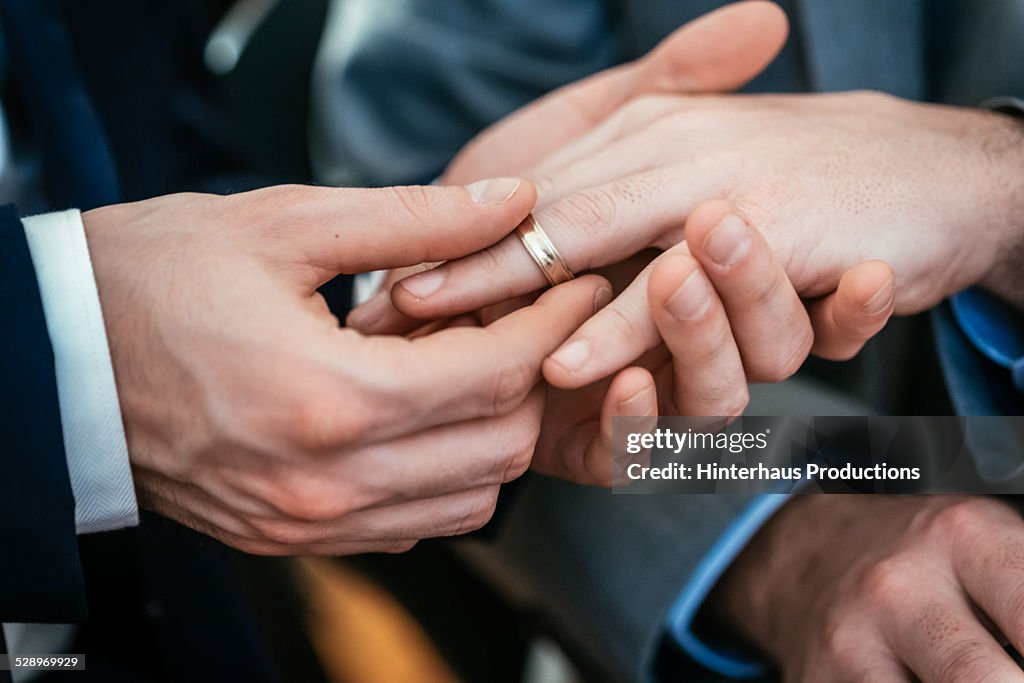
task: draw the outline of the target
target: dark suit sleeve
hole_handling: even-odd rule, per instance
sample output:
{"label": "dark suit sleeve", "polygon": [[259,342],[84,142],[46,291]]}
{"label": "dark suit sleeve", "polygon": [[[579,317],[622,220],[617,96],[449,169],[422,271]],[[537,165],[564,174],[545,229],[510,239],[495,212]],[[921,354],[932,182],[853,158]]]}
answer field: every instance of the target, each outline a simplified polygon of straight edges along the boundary
{"label": "dark suit sleeve", "polygon": [[85,591],[76,538],[73,498],[64,450],[53,357],[37,283],[23,229],[14,206],[0,206],[0,622],[77,622],[85,618]]}

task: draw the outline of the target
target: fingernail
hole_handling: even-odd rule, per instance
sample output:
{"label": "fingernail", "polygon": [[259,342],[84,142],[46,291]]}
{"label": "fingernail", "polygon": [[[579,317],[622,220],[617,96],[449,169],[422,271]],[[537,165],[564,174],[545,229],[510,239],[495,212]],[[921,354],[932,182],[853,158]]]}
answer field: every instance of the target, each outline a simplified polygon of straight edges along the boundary
{"label": "fingernail", "polygon": [[445,271],[439,269],[434,269],[410,277],[400,281],[398,285],[405,289],[418,299],[425,299],[440,289],[446,277]]}
{"label": "fingernail", "polygon": [[552,360],[571,372],[575,372],[582,368],[590,356],[590,342],[586,340],[576,340],[558,349],[551,357]]}
{"label": "fingernail", "polygon": [[607,287],[601,287],[595,292],[594,299],[594,312],[596,313],[602,309],[611,302],[613,294],[611,289]]}
{"label": "fingernail", "polygon": [[870,316],[878,315],[887,309],[893,302],[895,295],[895,282],[893,278],[889,278],[863,305],[864,312]]}
{"label": "fingernail", "polygon": [[653,387],[647,386],[628,399],[619,404],[619,411],[622,416],[644,416],[651,415],[654,411],[654,394]]}
{"label": "fingernail", "polygon": [[374,324],[382,318],[390,302],[390,295],[388,291],[382,290],[350,312],[346,318],[346,326],[364,330],[372,328]]}
{"label": "fingernail", "polygon": [[497,205],[509,200],[516,192],[522,182],[520,178],[508,177],[501,177],[478,181],[468,186],[467,190],[476,202],[485,205]]}
{"label": "fingernail", "polygon": [[672,295],[664,305],[672,316],[678,320],[683,321],[695,319],[704,313],[710,305],[710,289],[704,274],[699,270],[695,270]]}
{"label": "fingernail", "polygon": [[733,214],[729,214],[722,218],[713,230],[705,239],[703,246],[705,253],[719,266],[729,266],[737,262],[746,254],[749,249],[751,241],[750,231],[743,219]]}

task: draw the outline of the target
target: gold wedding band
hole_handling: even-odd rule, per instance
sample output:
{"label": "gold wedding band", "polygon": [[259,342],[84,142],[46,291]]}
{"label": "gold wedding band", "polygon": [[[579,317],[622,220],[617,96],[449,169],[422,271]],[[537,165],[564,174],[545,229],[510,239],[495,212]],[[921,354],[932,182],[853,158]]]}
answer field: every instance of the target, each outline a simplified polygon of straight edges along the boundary
{"label": "gold wedding band", "polygon": [[531,212],[517,227],[516,232],[527,251],[541,270],[550,284],[554,286],[571,280],[575,277],[560,254]]}

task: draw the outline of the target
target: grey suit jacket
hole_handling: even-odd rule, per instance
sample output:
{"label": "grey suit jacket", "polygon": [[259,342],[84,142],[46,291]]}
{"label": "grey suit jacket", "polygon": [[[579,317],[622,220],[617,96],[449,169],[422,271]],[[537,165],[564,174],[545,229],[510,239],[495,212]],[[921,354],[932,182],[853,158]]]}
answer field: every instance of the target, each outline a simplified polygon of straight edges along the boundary
{"label": "grey suit jacket", "polygon": [[[681,24],[723,4],[717,0],[389,0],[386,12],[378,0],[341,0],[333,11],[316,71],[315,155],[322,180],[335,183],[382,184],[430,181],[470,137],[505,114],[560,85],[640,55]],[[505,520],[498,541],[485,545],[467,543],[467,553],[507,594],[548,622],[576,654],[614,681],[642,680],[649,675],[655,646],[664,631],[665,616],[691,572],[750,499],[743,496],[622,496],[536,477],[530,481]],[[1024,95],[1024,2],[1003,0],[783,0],[794,34],[778,60],[747,88],[752,91],[783,91],[877,89],[910,98],[971,105],[993,95]],[[756,390],[750,414],[851,414],[865,409],[798,382]]]}

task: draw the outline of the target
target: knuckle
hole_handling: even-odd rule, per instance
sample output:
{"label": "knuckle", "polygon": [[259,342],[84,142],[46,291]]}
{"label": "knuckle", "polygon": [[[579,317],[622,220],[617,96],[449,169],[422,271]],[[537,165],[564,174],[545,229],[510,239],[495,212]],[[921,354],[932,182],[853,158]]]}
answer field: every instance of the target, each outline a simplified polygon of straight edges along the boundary
{"label": "knuckle", "polygon": [[365,436],[369,428],[369,424],[359,416],[359,410],[337,410],[339,402],[328,396],[311,391],[308,395],[295,399],[285,409],[285,425],[292,444],[304,451],[320,451],[337,448],[342,445],[357,441]]}
{"label": "knuckle", "polygon": [[783,366],[781,361],[771,361],[762,367],[756,369],[748,372],[752,379],[759,381],[771,383],[781,382],[791,376],[792,372],[787,372]]}
{"label": "knuckle", "polygon": [[506,461],[501,479],[501,483],[507,483],[519,478],[528,470],[533,458],[534,448],[532,443],[528,448],[522,449],[512,454]]}
{"label": "knuckle", "polygon": [[535,371],[529,364],[521,360],[517,360],[511,364],[501,369],[495,374],[490,387],[490,396],[491,414],[496,415],[506,414],[519,405],[535,381]]}
{"label": "knuckle", "polygon": [[856,663],[858,648],[863,641],[863,636],[849,625],[849,620],[840,614],[833,614],[826,622],[822,634],[822,645],[825,655],[832,661],[839,664]]}
{"label": "knuckle", "polygon": [[270,234],[282,237],[291,237],[309,225],[310,213],[310,204],[319,196],[317,188],[296,184],[284,184],[224,197],[221,202],[207,205],[211,207],[220,205],[227,213],[242,221],[260,227]]}
{"label": "knuckle", "polygon": [[755,310],[768,306],[778,299],[783,290],[783,285],[788,282],[782,274],[765,278],[759,278],[756,282],[751,283],[748,295],[745,297],[750,307]]}
{"label": "knuckle", "polygon": [[743,414],[749,403],[749,389],[744,381],[725,378],[713,383],[706,383],[700,386],[699,391],[695,391],[692,385],[682,388],[688,395],[696,393],[699,397],[699,402],[692,406],[684,399],[679,402],[693,409],[693,414],[705,416],[732,417],[738,417]]}
{"label": "knuckle", "polygon": [[[733,197],[732,202],[737,211],[753,229],[759,232],[771,244],[783,207],[794,198],[800,195],[800,188],[796,181],[788,178],[784,181],[766,177],[761,177],[749,182],[750,187],[742,195]],[[785,263],[783,255],[777,252],[775,256]]]}
{"label": "knuckle", "polygon": [[411,539],[402,539],[404,540],[390,541],[385,543],[375,549],[376,551],[391,554],[399,554],[407,552],[416,546],[419,540]]}
{"label": "knuckle", "polygon": [[934,513],[929,525],[931,531],[945,538],[970,540],[976,538],[980,529],[984,527],[990,518],[991,509],[985,500],[980,498],[964,497],[946,506]]}
{"label": "knuckle", "polygon": [[870,337],[874,329],[872,321],[866,318],[863,308],[859,310],[847,310],[842,307],[837,306],[833,318],[833,323],[838,334],[845,339],[860,342],[866,342]]}
{"label": "knuckle", "polygon": [[[286,206],[297,203],[308,198],[311,188],[300,184],[288,183],[260,189],[253,193],[263,202],[269,202],[276,206]],[[246,204],[255,195],[248,193],[242,193],[235,195],[228,195],[227,200],[232,203],[237,202],[242,205]]]}
{"label": "knuckle", "polygon": [[613,223],[616,213],[616,200],[612,193],[603,188],[594,188],[571,194],[549,209],[549,214],[567,229],[576,232],[582,239],[597,239],[604,236]]}
{"label": "knuckle", "polygon": [[685,352],[686,356],[686,365],[690,367],[703,368],[717,364],[725,352],[736,347],[736,343],[731,330],[723,312],[719,309],[715,311],[713,319],[707,321],[708,324]]}
{"label": "knuckle", "polygon": [[888,611],[898,611],[908,595],[914,595],[914,586],[910,585],[912,574],[909,570],[908,561],[900,557],[891,557],[880,561],[871,566],[865,573],[861,582],[860,591],[870,605]]}
{"label": "knuckle", "polygon": [[721,412],[715,413],[716,416],[729,417],[738,417],[742,415],[746,409],[749,403],[749,391],[746,385],[741,385],[738,389],[734,390],[732,398],[722,403]]}
{"label": "knuckle", "polygon": [[[504,452],[495,468],[495,472],[499,477],[498,481],[506,483],[520,477],[527,471],[531,464],[538,437],[539,425],[536,419],[523,415],[521,410],[518,414],[513,414],[500,431],[502,437],[500,443],[504,444]],[[495,483],[493,478],[486,483]]]}
{"label": "knuckle", "polygon": [[843,362],[851,360],[858,355],[863,345],[855,344],[841,346],[837,348],[833,347],[823,348],[815,350],[815,354],[822,358],[832,361]]}
{"label": "knuckle", "polygon": [[403,186],[401,187],[391,187],[385,189],[402,209],[405,214],[415,222],[427,227],[431,224],[431,212],[434,206],[434,196],[430,189],[424,186]]}
{"label": "knuckle", "polygon": [[257,537],[257,542],[279,548],[289,548],[304,544],[310,540],[310,532],[303,525],[287,520],[272,518],[259,518],[250,520],[250,524]]}
{"label": "knuckle", "polygon": [[617,299],[599,312],[600,319],[610,324],[616,338],[624,341],[642,339],[651,336],[645,324],[649,322],[647,311],[637,311],[633,306],[625,306]]}
{"label": "knuckle", "polygon": [[749,372],[751,376],[767,382],[780,382],[794,375],[802,366],[810,352],[813,344],[813,334],[809,329],[798,332],[796,337],[777,347],[777,353],[755,372]]}
{"label": "knuckle", "polygon": [[[516,272],[521,264],[526,263],[530,258],[518,240],[504,239],[497,244],[478,252],[471,257],[472,266],[469,261],[453,265],[453,271],[463,278],[481,273],[493,273]],[[488,299],[493,302],[511,299],[521,294],[514,279],[505,280],[491,284]],[[537,278],[544,278],[531,261],[529,264]]]}
{"label": "knuckle", "polygon": [[290,554],[289,549],[276,544],[254,539],[233,539],[225,542],[228,545],[237,550],[250,555],[271,557]]}
{"label": "knuckle", "polygon": [[293,519],[305,523],[319,523],[332,521],[343,517],[353,511],[340,495],[338,498],[319,495],[312,495],[304,498],[291,500],[286,514]]}
{"label": "knuckle", "polygon": [[362,508],[353,486],[330,485],[326,487],[323,481],[299,474],[289,474],[281,477],[280,482],[273,490],[267,503],[291,521],[302,523],[322,523],[340,519]]}
{"label": "knuckle", "polygon": [[938,676],[939,683],[981,683],[994,680],[995,668],[997,664],[987,655],[987,651],[983,644],[976,639],[969,638],[960,641],[952,646],[944,653],[943,660],[939,667]]}
{"label": "knuckle", "polygon": [[492,518],[496,509],[498,493],[498,489],[494,486],[493,490],[489,490],[473,501],[465,516],[456,527],[455,531],[456,535],[466,534],[480,529],[486,525]]}

